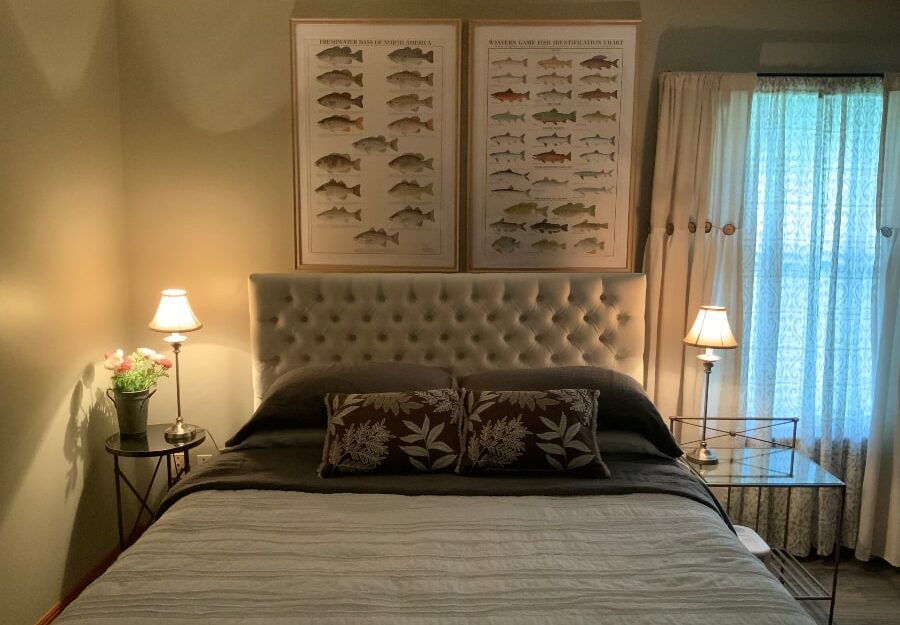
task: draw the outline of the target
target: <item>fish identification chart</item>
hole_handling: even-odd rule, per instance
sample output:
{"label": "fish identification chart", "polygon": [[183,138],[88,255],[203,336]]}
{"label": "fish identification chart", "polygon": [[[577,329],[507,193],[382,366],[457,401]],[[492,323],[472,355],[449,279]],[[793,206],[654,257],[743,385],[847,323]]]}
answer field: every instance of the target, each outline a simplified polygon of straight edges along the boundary
{"label": "fish identification chart", "polygon": [[632,190],[632,151],[636,58],[637,22],[575,22],[473,22],[471,33],[471,76],[470,215],[469,268],[477,269],[629,270],[631,266]]}
{"label": "fish identification chart", "polygon": [[292,20],[295,132],[295,158],[298,266],[328,266],[359,269],[452,269],[457,267],[457,242],[459,21]]}

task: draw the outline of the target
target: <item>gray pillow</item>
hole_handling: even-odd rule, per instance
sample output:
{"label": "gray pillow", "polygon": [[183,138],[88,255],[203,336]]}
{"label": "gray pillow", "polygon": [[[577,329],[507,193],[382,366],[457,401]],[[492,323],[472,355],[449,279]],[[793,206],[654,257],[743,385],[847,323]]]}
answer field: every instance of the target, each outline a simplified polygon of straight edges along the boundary
{"label": "gray pillow", "polygon": [[324,398],[327,393],[378,393],[425,390],[444,388],[455,388],[454,379],[450,373],[442,368],[408,363],[336,363],[334,364],[305,366],[286,372],[271,385],[261,403],[249,421],[225,444],[230,447],[239,444],[252,434],[260,431],[299,428],[325,428],[327,424],[327,414]]}
{"label": "gray pillow", "polygon": [[639,433],[651,442],[657,449],[671,457],[679,457],[683,453],[666,426],[660,414],[639,383],[629,376],[606,368],[582,366],[568,366],[547,368],[490,370],[472,374],[459,380],[460,387],[471,390],[549,390],[565,388],[593,389],[601,392],[598,401],[597,430],[625,430]]}

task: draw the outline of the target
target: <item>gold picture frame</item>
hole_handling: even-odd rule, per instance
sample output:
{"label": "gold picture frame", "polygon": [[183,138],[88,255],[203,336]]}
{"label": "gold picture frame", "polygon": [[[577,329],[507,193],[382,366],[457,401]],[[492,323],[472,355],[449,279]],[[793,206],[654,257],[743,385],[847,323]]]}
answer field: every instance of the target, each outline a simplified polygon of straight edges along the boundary
{"label": "gold picture frame", "polygon": [[459,264],[459,164],[461,21],[457,19],[426,20],[320,19],[291,19],[296,268],[301,269],[357,271],[455,271]]}
{"label": "gold picture frame", "polygon": [[639,21],[530,21],[488,20],[471,22],[469,34],[469,98],[468,269],[474,271],[632,271],[634,256],[635,141]]}

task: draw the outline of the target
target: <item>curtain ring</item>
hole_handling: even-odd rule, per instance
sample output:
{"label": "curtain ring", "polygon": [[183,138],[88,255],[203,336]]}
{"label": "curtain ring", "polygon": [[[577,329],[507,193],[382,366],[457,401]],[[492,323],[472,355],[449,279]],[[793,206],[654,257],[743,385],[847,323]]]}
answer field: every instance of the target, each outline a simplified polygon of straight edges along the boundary
{"label": "curtain ring", "polygon": [[736,229],[734,225],[729,223],[725,225],[722,229],[723,234],[727,236],[733,235],[735,233]]}
{"label": "curtain ring", "polygon": [[669,222],[666,226],[666,234],[670,236],[674,233],[674,224]]}
{"label": "curtain ring", "polygon": [[692,232],[692,234],[696,232],[696,223],[692,221],[690,221],[688,225],[688,229],[691,234]]}
{"label": "curtain ring", "polygon": [[707,221],[706,220],[705,225],[704,232],[708,234],[709,233],[710,233],[712,229],[712,225],[711,222]]}
{"label": "curtain ring", "polygon": [[881,228],[880,227],[880,232],[883,237],[887,238],[891,238],[893,233],[893,229],[891,227],[885,226]]}

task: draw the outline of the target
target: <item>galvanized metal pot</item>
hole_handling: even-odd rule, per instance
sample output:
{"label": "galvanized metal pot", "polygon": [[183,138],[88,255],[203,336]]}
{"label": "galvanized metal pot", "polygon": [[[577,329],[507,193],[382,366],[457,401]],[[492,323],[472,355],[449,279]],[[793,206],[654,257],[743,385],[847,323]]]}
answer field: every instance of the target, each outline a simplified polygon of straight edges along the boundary
{"label": "galvanized metal pot", "polygon": [[124,438],[139,438],[146,435],[148,419],[149,400],[157,389],[129,392],[115,391],[107,388],[106,394],[116,407],[120,436]]}

